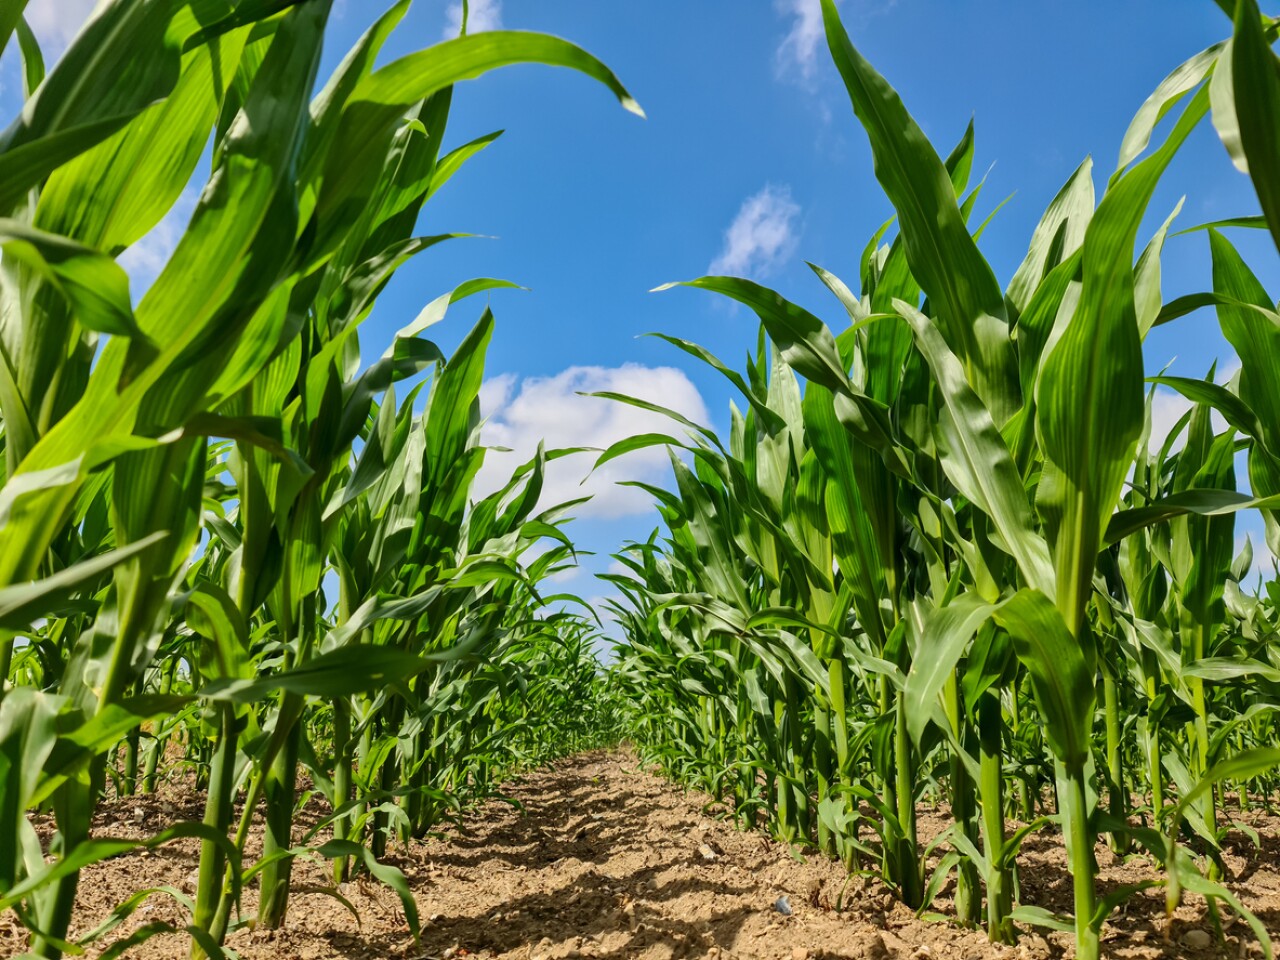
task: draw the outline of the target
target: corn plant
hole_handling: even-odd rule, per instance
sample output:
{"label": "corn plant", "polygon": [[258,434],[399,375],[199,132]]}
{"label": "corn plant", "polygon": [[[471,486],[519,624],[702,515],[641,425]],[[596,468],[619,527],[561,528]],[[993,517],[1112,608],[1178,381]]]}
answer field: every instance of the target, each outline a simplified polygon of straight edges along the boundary
{"label": "corn plant", "polygon": [[[107,925],[71,942],[79,871],[108,856],[186,836],[201,840],[198,888],[187,908],[193,956],[221,956],[223,937],[244,918],[240,892],[256,877],[259,924],[285,922],[294,857],[317,848],[343,876],[352,862],[400,891],[412,931],[418,920],[403,876],[378,860],[389,836],[419,836],[525,759],[535,723],[524,675],[548,668],[590,698],[598,691],[580,618],[549,613],[537,583],[573,553],[553,511],[537,511],[545,453],[495,496],[470,504],[471,484],[482,461],[476,397],[493,320],[488,312],[451,359],[420,335],[458,301],[508,283],[481,278],[431,302],[373,363],[362,361],[358,330],[398,267],[449,236],[414,233],[425,201],[494,135],[443,152],[453,84],[513,62],[571,67],[602,83],[632,112],[640,110],[606,66],[569,42],[534,33],[466,33],[376,68],[378,52],[410,7],[402,0],[378,19],[316,91],[330,2],[104,0],[48,75],[19,1],[0,8],[0,45],[17,35],[27,102],[0,139],[0,405],[4,444],[0,547],[0,906],[17,911],[35,956],[57,957],[107,933],[142,901],[136,897]],[[180,823],[140,843],[90,836],[90,818],[109,781],[122,793],[157,788],[165,745],[180,743],[207,799],[202,823]],[[153,229],[178,200],[204,156],[211,172],[170,260],[136,304],[117,257]],[[334,808],[332,841],[299,845],[292,829],[298,777],[305,768]],[[425,375],[432,385],[425,413],[416,412],[417,385],[400,406],[395,385]],[[33,809],[51,813],[58,831],[46,850],[26,816]],[[246,840],[261,813],[263,857],[245,864]],[[115,954],[167,926],[139,927],[110,951]]]}
{"label": "corn plant", "polygon": [[[842,857],[850,868],[875,873],[922,913],[954,871],[956,919],[1011,943],[1021,922],[1074,932],[1078,957],[1097,958],[1102,924],[1133,888],[1098,897],[1094,845],[1103,834],[1118,852],[1141,844],[1162,868],[1171,909],[1188,888],[1245,916],[1270,956],[1268,935],[1219,880],[1226,783],[1247,806],[1251,789],[1274,793],[1276,650],[1263,596],[1245,593],[1249,556],[1233,557],[1237,511],[1261,509],[1275,540],[1273,463],[1268,438],[1275,304],[1218,229],[1208,229],[1215,290],[1164,304],[1160,294],[1160,256],[1173,216],[1136,256],[1137,235],[1157,183],[1186,137],[1209,113],[1238,165],[1253,171],[1267,224],[1279,223],[1269,194],[1279,94],[1270,43],[1277,26],[1247,2],[1235,9],[1235,35],[1173,71],[1137,114],[1099,202],[1086,160],[1055,197],[1032,235],[1027,256],[1003,290],[977,246],[984,225],[969,222],[981,187],[969,189],[973,127],[944,161],[891,88],[850,42],[832,2],[822,1],[829,50],[872,147],[876,176],[897,214],[866,246],[855,286],[813,267],[848,319],[832,328],[775,292],[738,277],[706,277],[688,282],[751,308],[767,337],[743,377],[694,344],[675,344],[728,376],[746,404],[734,409],[728,445],[704,428],[618,443],[600,462],[652,443],[677,449],[675,491],[654,490],[667,534],[626,548],[618,614],[626,632],[616,673],[634,700],[633,724],[647,757],[731,802],[741,822]],[[1212,305],[1242,364],[1232,382],[1154,376],[1192,401],[1193,409],[1153,453],[1141,342],[1153,327]],[[1017,853],[1027,834],[1053,824],[1061,831],[1074,883],[1074,917],[1018,902]],[[941,791],[955,823],[924,851],[915,831],[916,801]],[[1247,448],[1252,494],[1239,493],[1233,454]],[[1159,119],[1175,116],[1162,144],[1150,146]],[[941,861],[928,877],[921,864],[935,848]],[[1216,434],[1211,411],[1229,424]],[[1135,792],[1151,803],[1131,810]]]}

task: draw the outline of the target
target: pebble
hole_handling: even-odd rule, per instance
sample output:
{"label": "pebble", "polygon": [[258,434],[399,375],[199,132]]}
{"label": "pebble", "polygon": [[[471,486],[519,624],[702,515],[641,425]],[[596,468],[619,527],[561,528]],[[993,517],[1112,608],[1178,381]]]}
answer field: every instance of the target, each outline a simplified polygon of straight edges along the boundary
{"label": "pebble", "polygon": [[1209,948],[1212,944],[1212,936],[1207,932],[1200,929],[1192,929],[1183,935],[1181,941],[1188,949],[1197,950],[1204,950]]}
{"label": "pebble", "polygon": [[791,954],[792,960],[809,960],[809,952],[807,948],[799,946],[793,948]]}
{"label": "pebble", "polygon": [[699,855],[706,861],[714,861],[718,859],[718,854],[706,843],[699,844],[698,851]]}
{"label": "pebble", "polygon": [[792,915],[793,911],[788,897],[784,895],[776,900],[773,905],[773,909],[778,913],[787,916]]}

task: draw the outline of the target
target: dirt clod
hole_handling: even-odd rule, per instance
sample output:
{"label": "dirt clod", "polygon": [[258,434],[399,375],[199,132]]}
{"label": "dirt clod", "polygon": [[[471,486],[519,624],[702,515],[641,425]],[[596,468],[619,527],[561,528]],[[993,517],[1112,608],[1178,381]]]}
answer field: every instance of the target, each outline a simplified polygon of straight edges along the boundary
{"label": "dirt clod", "polygon": [[1192,950],[1207,950],[1212,944],[1212,936],[1206,931],[1199,929],[1193,929],[1186,932],[1181,938],[1183,945]]}

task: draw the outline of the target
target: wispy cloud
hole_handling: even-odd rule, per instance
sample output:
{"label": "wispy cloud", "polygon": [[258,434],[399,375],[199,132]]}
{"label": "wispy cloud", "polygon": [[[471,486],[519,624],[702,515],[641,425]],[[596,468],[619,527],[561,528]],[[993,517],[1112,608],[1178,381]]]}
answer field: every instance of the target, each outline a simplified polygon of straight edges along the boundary
{"label": "wispy cloud", "polygon": [[796,223],[801,209],[792,199],[789,187],[766,185],[763,189],[745,200],[726,233],[722,252],[711,262],[710,273],[744,276],[752,275],[769,276],[793,254],[798,237]]}
{"label": "wispy cloud", "polygon": [[39,41],[47,60],[52,61],[61,55],[77,34],[95,7],[97,0],[30,0],[24,14],[29,25]]}
{"label": "wispy cloud", "polygon": [[[789,28],[780,42],[775,55],[775,70],[777,78],[795,82],[811,88],[818,67],[828,59],[820,0],[774,0],[775,11],[789,22]],[[887,13],[897,5],[898,0],[855,0],[842,15],[845,26],[852,34],[859,32],[873,19]],[[844,0],[835,0],[838,7],[845,6]]]}
{"label": "wispy cloud", "polygon": [[824,32],[820,0],[774,0],[774,7],[779,14],[789,18],[791,22],[790,28],[776,51],[775,66],[779,77],[795,77],[807,82],[812,79],[818,63]]}
{"label": "wispy cloud", "polygon": [[[707,423],[707,410],[698,390],[682,371],[674,368],[627,364],[621,367],[573,366],[552,377],[523,378],[506,373],[486,381],[479,396],[482,415],[488,419],[482,430],[482,443],[511,448],[511,453],[490,450],[476,484],[479,496],[501,488],[518,465],[534,457],[539,439],[545,442],[547,449],[586,446],[604,449],[622,438],[648,433],[665,433],[681,438],[681,427],[665,416],[610,400],[580,396],[580,392],[610,391],[640,398],[678,411],[695,422]],[[578,517],[615,518],[643,514],[653,509],[650,495],[636,488],[618,486],[616,481],[632,479],[661,484],[669,482],[669,457],[665,448],[655,447],[630,453],[587,477],[596,454],[579,454],[549,463],[541,504],[543,508],[591,494],[594,499],[572,511]]]}
{"label": "wispy cloud", "polygon": [[130,276],[132,293],[135,299],[139,299],[161,273],[185,231],[199,197],[199,190],[194,187],[188,187],[158,224],[148,233],[119,256],[118,261]]}
{"label": "wispy cloud", "polygon": [[[468,7],[467,31],[471,33],[502,29],[502,0],[470,0]],[[457,37],[461,29],[463,10],[463,4],[459,0],[450,3],[446,10],[446,25],[444,31],[444,38],[449,39]]]}

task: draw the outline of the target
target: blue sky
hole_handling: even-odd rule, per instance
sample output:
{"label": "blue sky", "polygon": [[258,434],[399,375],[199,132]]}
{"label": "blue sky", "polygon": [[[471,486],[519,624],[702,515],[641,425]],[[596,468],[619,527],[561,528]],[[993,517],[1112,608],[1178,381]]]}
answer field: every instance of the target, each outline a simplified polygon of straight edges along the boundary
{"label": "blue sky", "polygon": [[[438,246],[404,268],[361,333],[370,358],[428,301],[470,276],[502,276],[531,288],[492,295],[498,328],[490,354],[485,400],[491,440],[528,452],[542,435],[553,444],[601,444],[661,424],[603,401],[574,397],[579,389],[621,389],[650,396],[724,429],[730,393],[723,379],[645,332],[660,331],[700,342],[735,367],[755,341],[754,317],[699,291],[646,292],[661,283],[723,269],[767,283],[835,324],[842,314],[802,262],[809,259],[853,280],[866,238],[892,213],[873,176],[869,148],[824,48],[816,0],[643,0],[487,0],[473,4],[473,25],[548,31],[575,41],[608,63],[645,108],[647,121],[622,110],[604,89],[576,74],[531,66],[509,68],[458,88],[449,135],[454,145],[499,128],[507,132],[427,205],[421,232],[465,231],[492,236]],[[986,0],[843,0],[842,12],[854,42],[889,80],[943,155],[976,117],[976,177],[989,170],[977,217],[1014,192],[981,244],[1002,283],[1013,273],[1043,208],[1086,154],[1092,154],[1100,193],[1132,113],[1173,66],[1229,33],[1229,23],[1211,0],[1033,3]],[[1178,227],[1257,211],[1256,198],[1205,123],[1172,166],[1152,204],[1148,235],[1186,194]],[[635,455],[587,489],[598,497],[575,524],[576,539],[599,554],[567,587],[590,597],[603,591],[586,573],[603,570],[622,539],[645,537],[657,521],[644,499],[610,484],[623,473],[663,482],[663,454]],[[1210,311],[1154,331],[1147,345],[1148,367],[1196,377],[1229,353]],[[1164,256],[1164,299],[1209,287],[1206,235],[1202,233],[1170,240]],[[437,42],[456,19],[456,3],[418,0],[386,49],[386,59]],[[93,0],[32,0],[28,13],[47,46],[63,46]],[[329,69],[386,4],[381,0],[339,0],[325,57]],[[140,283],[155,272],[181,226],[180,213],[127,260]],[[1241,250],[1272,289],[1277,285],[1275,250],[1265,236],[1236,231]],[[436,334],[447,353],[479,314],[478,302],[454,311]],[[18,80],[11,56],[0,70],[0,105],[9,116],[18,106]],[[573,496],[587,460],[562,465],[553,489]],[[1182,407],[1173,395],[1160,396],[1156,417],[1168,426]]]}

